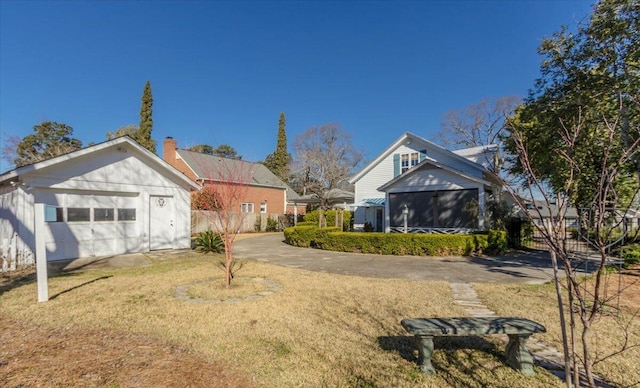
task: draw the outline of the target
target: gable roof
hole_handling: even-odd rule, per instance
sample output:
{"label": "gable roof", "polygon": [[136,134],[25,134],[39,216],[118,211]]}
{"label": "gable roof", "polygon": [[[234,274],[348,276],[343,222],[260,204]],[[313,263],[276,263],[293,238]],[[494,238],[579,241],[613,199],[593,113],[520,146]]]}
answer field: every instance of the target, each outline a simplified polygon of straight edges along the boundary
{"label": "gable roof", "polygon": [[227,158],[181,149],[176,149],[176,157],[182,159],[187,166],[194,172],[197,180],[208,181],[216,181],[215,176],[215,171],[223,171],[231,173],[246,174],[249,182],[242,182],[254,186],[258,186],[272,188],[281,189],[286,191],[287,200],[299,199],[299,195],[265,166],[259,163]]}
{"label": "gable roof", "polygon": [[[486,171],[485,167],[479,164],[471,161],[457,153],[449,150],[439,145],[419,136],[409,132],[406,132],[402,135],[388,147],[371,162],[350,179],[349,183],[353,184],[359,180],[395,150],[408,140],[414,141],[423,146],[441,151],[451,156],[452,158],[460,161],[479,170]],[[466,150],[458,150],[458,152],[464,151]]]}
{"label": "gable roof", "polygon": [[175,168],[139,144],[128,136],[123,136],[87,147],[65,154],[54,157],[38,162],[16,168],[0,174],[0,183],[6,182],[28,173],[61,164],[86,155],[102,150],[113,148],[121,152],[126,152],[130,148],[134,150],[144,159],[150,164],[164,170],[173,178],[191,188],[196,190],[200,187]]}
{"label": "gable roof", "polygon": [[452,173],[460,176],[464,178],[487,186],[492,185],[489,181],[472,176],[456,169],[442,164],[435,161],[431,159],[426,159],[414,167],[408,170],[404,173],[397,176],[383,185],[376,189],[380,191],[384,191],[399,182],[406,179],[414,174],[419,171],[425,169],[426,166],[432,166]]}

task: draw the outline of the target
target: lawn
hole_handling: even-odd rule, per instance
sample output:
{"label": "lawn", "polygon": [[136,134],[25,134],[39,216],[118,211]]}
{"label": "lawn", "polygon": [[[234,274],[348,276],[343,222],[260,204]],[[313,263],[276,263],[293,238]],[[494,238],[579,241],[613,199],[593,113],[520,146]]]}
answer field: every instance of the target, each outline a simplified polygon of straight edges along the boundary
{"label": "lawn", "polygon": [[[52,277],[49,281],[51,301],[36,303],[37,290],[33,275],[0,283],[0,324],[12,328],[0,336],[5,346],[0,352],[0,381],[9,382],[7,386],[58,386],[63,385],[92,386],[173,386],[274,386],[441,387],[505,387],[520,386],[537,387],[562,386],[561,382],[537,366],[535,377],[524,376],[504,365],[504,345],[496,338],[463,338],[437,341],[433,359],[438,375],[426,376],[417,370],[414,343],[398,323],[405,317],[466,315],[463,309],[454,303],[447,282],[372,279],[312,272],[250,261],[241,270],[230,289],[220,287],[224,273],[214,265],[210,256],[190,254],[169,259],[153,259],[150,267],[85,269]],[[550,299],[523,307],[517,315],[544,322],[548,327],[554,321],[541,318],[553,311],[554,299]],[[483,301],[498,310],[483,297],[503,292],[502,285],[483,285],[482,290]],[[538,292],[536,287],[520,285],[508,290],[514,293]]]}

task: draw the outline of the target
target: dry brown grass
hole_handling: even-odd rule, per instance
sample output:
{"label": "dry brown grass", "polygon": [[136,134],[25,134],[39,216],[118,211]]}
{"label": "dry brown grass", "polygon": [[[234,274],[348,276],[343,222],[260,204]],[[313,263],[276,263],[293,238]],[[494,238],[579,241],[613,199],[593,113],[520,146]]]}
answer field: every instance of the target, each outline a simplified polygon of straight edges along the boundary
{"label": "dry brown grass", "polygon": [[[607,359],[595,365],[595,373],[604,378],[621,386],[631,386],[640,385],[640,318],[638,314],[640,306],[640,283],[636,277],[610,274],[603,283],[608,289],[606,293],[610,298],[610,305],[604,309],[608,313],[603,315],[593,325],[591,335],[591,348],[596,358],[601,358],[622,348],[626,333],[630,344],[637,346],[623,353]],[[479,296],[488,307],[500,315],[517,316],[529,315],[547,327],[547,333],[535,336],[557,349],[562,350],[561,334],[554,284],[536,286],[518,285],[474,284]],[[587,291],[592,287],[591,282],[587,281],[584,286]],[[623,290],[619,298],[612,298],[619,290]]]}
{"label": "dry brown grass", "polygon": [[[106,333],[115,333],[112,338],[145,338],[199,358],[201,368],[213,365],[212,370],[231,368],[227,374],[257,386],[273,387],[290,386],[470,387],[561,386],[560,382],[538,367],[536,376],[526,377],[504,365],[504,345],[494,338],[453,339],[437,341],[433,360],[439,374],[427,377],[418,371],[413,339],[407,335],[398,323],[405,317],[465,316],[464,310],[454,303],[447,283],[415,281],[370,279],[304,271],[249,261],[238,276],[266,278],[280,285],[282,290],[256,300],[244,299],[236,303],[198,303],[176,299],[176,291],[180,286],[200,284],[223,273],[209,260],[199,254],[170,260],[154,260],[149,267],[87,269],[54,277],[49,282],[51,300],[46,303],[36,303],[36,286],[33,279],[6,284],[0,298],[0,316],[8,317],[11,325],[35,326],[54,337],[59,337],[64,330],[83,335],[75,346],[87,345],[89,360],[99,364],[101,349],[107,345],[99,339]],[[51,385],[110,385],[131,386],[126,363],[122,362],[122,368],[115,368],[105,377],[90,384],[79,375],[60,384],[50,379]],[[159,352],[150,352],[145,363],[159,376],[169,371]],[[11,358],[0,364],[0,381],[13,381],[17,373]],[[61,359],[48,375],[69,372],[68,360]],[[535,319],[546,306],[541,305],[521,315]],[[39,352],[61,345],[43,340]],[[226,377],[210,373],[218,379],[210,386],[224,386]],[[183,385],[199,386],[185,377]],[[124,348],[120,359],[126,358],[128,350]],[[84,357],[81,349],[76,356]]]}

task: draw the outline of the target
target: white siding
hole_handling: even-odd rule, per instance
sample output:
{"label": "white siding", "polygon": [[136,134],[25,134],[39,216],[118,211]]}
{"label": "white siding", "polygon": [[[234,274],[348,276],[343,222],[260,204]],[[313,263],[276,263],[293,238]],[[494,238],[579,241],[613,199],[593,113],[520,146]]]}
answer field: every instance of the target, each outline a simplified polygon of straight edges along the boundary
{"label": "white siding", "polygon": [[23,186],[14,187],[7,185],[0,187],[0,238],[10,235],[12,230],[19,234],[24,251],[32,255],[35,250],[33,203],[40,203],[60,207],[114,208],[136,208],[136,220],[124,222],[106,221],[94,222],[93,218],[86,222],[50,222],[46,224],[44,237],[49,261],[80,257],[107,255],[149,251],[149,201],[151,196],[170,196],[175,204],[174,232],[170,246],[177,249],[190,247],[191,218],[190,213],[190,194],[188,184],[169,173],[170,167],[164,168],[160,163],[147,163],[150,159],[131,147],[127,147],[125,152],[112,147],[85,154],[61,163],[27,172],[20,176]]}
{"label": "white siding", "polygon": [[14,248],[18,263],[32,263],[34,255],[35,240],[34,231],[33,204],[33,197],[29,191],[25,190],[25,186],[9,186],[0,187],[0,248],[4,239],[9,240],[9,244]]}
{"label": "white siding", "polygon": [[472,188],[481,188],[482,184],[472,181],[461,176],[439,168],[432,167],[430,168],[424,168],[412,174],[409,178],[401,180],[395,185],[388,189],[389,192],[397,193],[398,192],[412,192],[428,190],[454,190]]}

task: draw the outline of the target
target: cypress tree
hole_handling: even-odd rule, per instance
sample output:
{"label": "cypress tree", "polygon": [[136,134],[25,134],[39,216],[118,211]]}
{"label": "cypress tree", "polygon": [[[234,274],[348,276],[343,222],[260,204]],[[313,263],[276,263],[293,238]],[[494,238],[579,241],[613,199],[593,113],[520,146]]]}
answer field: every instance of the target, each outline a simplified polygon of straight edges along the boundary
{"label": "cypress tree", "polygon": [[273,153],[268,155],[264,162],[265,166],[271,170],[272,172],[286,183],[290,178],[290,171],[289,164],[291,159],[291,155],[287,151],[286,126],[286,121],[285,114],[282,112],[279,119],[279,127],[278,131],[276,149]]}
{"label": "cypress tree", "polygon": [[140,113],[140,123],[135,140],[148,150],[155,154],[156,154],[156,142],[152,139],[151,134],[153,127],[152,110],[153,100],[150,82],[147,80],[142,97],[142,103]]}

